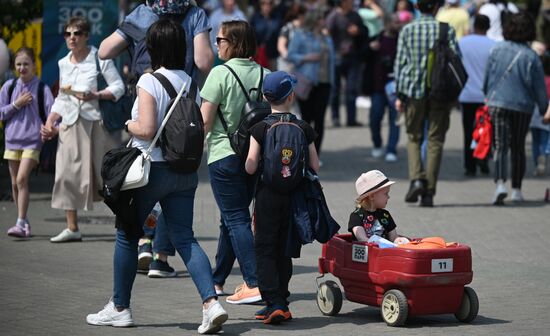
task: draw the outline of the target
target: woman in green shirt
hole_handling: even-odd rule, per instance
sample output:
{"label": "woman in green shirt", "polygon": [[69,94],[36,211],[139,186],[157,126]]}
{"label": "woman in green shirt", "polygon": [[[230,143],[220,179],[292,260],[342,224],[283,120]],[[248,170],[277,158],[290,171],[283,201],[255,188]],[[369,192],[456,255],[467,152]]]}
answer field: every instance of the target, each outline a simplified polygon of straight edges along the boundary
{"label": "woman in green shirt", "polygon": [[214,67],[209,74],[201,91],[202,102],[201,110],[207,135],[209,175],[213,192],[221,214],[220,233],[216,258],[216,266],[213,273],[214,281],[218,295],[224,295],[223,286],[232,269],[235,259],[238,260],[245,283],[237,288],[234,295],[229,296],[226,301],[233,304],[251,303],[260,301],[261,297],[258,287],[256,273],[256,263],[249,207],[253,194],[253,180],[244,170],[244,161],[232,150],[227,133],[222,124],[219,114],[223,115],[229,131],[233,132],[237,128],[246,98],[236,78],[227,67],[231,67],[253,99],[261,92],[259,86],[262,67],[252,60],[256,50],[256,41],[253,29],[246,21],[230,21],[222,23],[216,38],[218,56],[225,64]]}

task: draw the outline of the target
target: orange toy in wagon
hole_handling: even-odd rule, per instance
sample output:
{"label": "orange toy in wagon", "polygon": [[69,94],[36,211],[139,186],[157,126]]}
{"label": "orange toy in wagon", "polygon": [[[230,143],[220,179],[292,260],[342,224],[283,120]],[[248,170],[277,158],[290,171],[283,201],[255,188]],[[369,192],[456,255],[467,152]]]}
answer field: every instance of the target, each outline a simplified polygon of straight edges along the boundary
{"label": "orange toy in wagon", "polygon": [[324,315],[337,315],[341,309],[343,299],[341,290],[335,281],[329,280],[319,283],[324,274],[329,273],[338,278],[349,301],[380,307],[383,320],[390,326],[402,326],[409,316],[453,313],[460,322],[471,322],[476,318],[479,306],[477,295],[473,289],[465,286],[471,282],[473,277],[470,247],[456,243],[446,243],[440,238],[435,237],[419,240],[394,248],[381,248],[375,243],[352,241],[352,234],[337,234],[323,246],[318,268],[321,274],[317,279],[318,288],[317,295],[317,303],[320,310]]}

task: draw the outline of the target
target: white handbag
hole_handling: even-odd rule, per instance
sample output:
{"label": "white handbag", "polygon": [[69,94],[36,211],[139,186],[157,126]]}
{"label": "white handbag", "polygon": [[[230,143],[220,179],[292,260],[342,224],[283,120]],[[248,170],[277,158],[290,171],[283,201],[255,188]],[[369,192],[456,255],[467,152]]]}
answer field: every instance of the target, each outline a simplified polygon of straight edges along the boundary
{"label": "white handbag", "polygon": [[[125,190],[139,188],[148,184],[151,161],[151,153],[163,129],[177,104],[173,103],[171,107],[165,116],[161,125],[158,129],[155,136],[152,140],[150,145],[146,152],[138,156],[134,161],[130,167],[120,190]],[[182,95],[185,91],[186,85],[184,84],[175,99],[175,102],[179,101]],[[132,139],[128,142],[127,147],[131,147]]]}
{"label": "white handbag", "polygon": [[121,190],[125,190],[138,188],[147,185],[149,180],[150,164],[151,163],[150,158],[146,153],[141,153],[134,161],[130,167],[123,183]]}

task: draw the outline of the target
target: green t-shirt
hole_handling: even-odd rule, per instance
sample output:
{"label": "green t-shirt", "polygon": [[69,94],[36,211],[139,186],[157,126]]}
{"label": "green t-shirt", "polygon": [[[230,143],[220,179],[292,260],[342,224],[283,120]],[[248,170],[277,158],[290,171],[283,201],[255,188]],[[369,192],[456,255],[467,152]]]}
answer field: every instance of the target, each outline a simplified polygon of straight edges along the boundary
{"label": "green t-shirt", "polygon": [[[211,70],[200,93],[202,98],[214,104],[218,104],[226,122],[230,132],[234,131],[237,127],[241,116],[242,109],[246,102],[246,98],[241,88],[236,79],[226,67],[222,65],[218,65]],[[212,128],[207,136],[208,154],[208,164],[217,161],[235,153],[230,146],[229,140],[218,115],[216,114]],[[226,62],[236,73],[253,100],[257,99],[257,95],[262,93],[257,90],[250,91],[251,88],[257,88],[260,80],[260,66],[255,62],[248,59],[240,58],[235,58]],[[264,76],[270,71],[264,68]]]}

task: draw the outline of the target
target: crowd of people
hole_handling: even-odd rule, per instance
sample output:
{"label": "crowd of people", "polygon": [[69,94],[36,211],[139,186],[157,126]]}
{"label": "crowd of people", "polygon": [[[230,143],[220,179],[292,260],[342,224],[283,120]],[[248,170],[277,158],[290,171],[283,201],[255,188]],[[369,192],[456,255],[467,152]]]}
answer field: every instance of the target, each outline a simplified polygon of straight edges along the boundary
{"label": "crowd of people", "polygon": [[[17,218],[6,234],[21,238],[32,237],[27,213],[29,205],[29,176],[40,160],[40,152],[43,142],[58,138],[55,179],[51,207],[65,211],[67,228],[49,240],[58,243],[83,240],[78,225],[77,210],[90,210],[100,198],[102,156],[110,149],[121,145],[121,134],[107,131],[101,119],[100,100],[116,101],[126,92],[123,77],[136,88],[131,117],[125,124],[132,145],[145,153],[161,124],[171,97],[155,75],[163,76],[177,89],[197,82],[200,91],[194,99],[200,107],[206,136],[208,173],[213,195],[221,214],[214,269],[193,233],[193,207],[198,173],[180,174],[171,171],[159,147],[152,149],[149,183],[134,194],[139,211],[135,231],[117,227],[114,255],[113,294],[102,311],[86,316],[89,325],[134,326],[130,303],[132,289],[138,268],[156,277],[177,276],[166,260],[177,252],[186,266],[201,298],[203,317],[198,333],[216,333],[229,316],[218,300],[223,295],[230,304],[266,303],[254,316],[267,324],[290,320],[288,284],[292,275],[292,261],[283,247],[290,213],[289,196],[258,182],[259,162],[265,146],[266,123],[252,129],[248,157],[237,155],[228,138],[228,131],[236,128],[247,100],[241,88],[253,99],[265,97],[275,115],[297,124],[304,131],[309,148],[309,167],[317,172],[323,164],[320,160],[327,109],[333,127],[363,127],[357,116],[357,97],[370,96],[371,104],[368,118],[373,157],[392,162],[399,160],[397,150],[401,123],[406,130],[409,188],[404,201],[432,208],[452,109],[460,105],[464,138],[464,170],[467,177],[493,172],[496,188],[491,203],[503,205],[509,193],[505,184],[510,174],[512,202],[523,202],[522,181],[526,172],[526,136],[531,129],[535,175],[544,177],[550,148],[548,99],[550,92],[550,57],[543,43],[532,43],[537,39],[534,15],[506,1],[417,0],[414,5],[406,0],[355,0],[251,1],[246,4],[233,0],[209,1],[145,1],[126,16],[118,29],[106,38],[98,48],[89,44],[90,25],[83,17],[72,17],[62,28],[69,53],[59,61],[59,94],[54,98],[49,87],[37,79],[35,53],[26,46],[15,52],[14,65],[18,77],[5,82],[0,92],[0,118],[5,126],[5,157],[8,161]],[[376,169],[361,175],[356,183],[357,207],[350,217],[349,230],[357,240],[368,240],[374,233],[400,244],[406,239],[397,235],[395,223],[385,208],[393,182]],[[448,23],[448,46],[461,57],[469,78],[456,102],[431,97],[426,83],[429,55],[442,27],[441,22]],[[492,157],[474,158],[472,139],[478,109],[487,105],[494,129]],[[148,53],[149,65],[139,72],[131,65],[121,77],[112,60],[126,50],[135,55],[141,46]],[[223,287],[237,259],[244,282],[231,294]],[[154,228],[144,224],[154,208],[159,218]],[[382,124],[388,114],[388,140],[384,147]],[[255,232],[249,206],[255,197]],[[106,88],[98,88],[98,75],[105,77]],[[339,119],[342,104],[346,113],[345,124]],[[137,36],[126,29],[130,25]]]}

